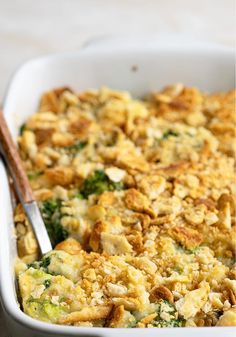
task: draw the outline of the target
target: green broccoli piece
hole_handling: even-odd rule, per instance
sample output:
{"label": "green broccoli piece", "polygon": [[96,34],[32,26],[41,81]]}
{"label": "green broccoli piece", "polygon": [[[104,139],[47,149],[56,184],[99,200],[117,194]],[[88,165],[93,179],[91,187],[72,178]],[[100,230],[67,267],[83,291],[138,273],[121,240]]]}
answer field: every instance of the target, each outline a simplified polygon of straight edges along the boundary
{"label": "green broccoli piece", "polygon": [[174,319],[170,321],[168,325],[168,327],[181,327],[183,326],[183,322],[185,322],[181,319]]}
{"label": "green broccoli piece", "polygon": [[39,263],[40,262],[36,261],[35,262],[27,264],[27,268],[31,268],[38,269],[40,268]]}
{"label": "green broccoli piece", "polygon": [[[161,300],[159,303],[159,305],[157,311],[157,315],[155,319],[151,322],[152,326],[160,328],[169,327],[179,327],[183,326],[184,322],[184,320],[180,318],[176,318],[178,317],[177,314],[175,307],[171,303],[166,300]],[[169,316],[169,319],[167,320],[163,319],[162,316],[163,312],[164,313]]]}
{"label": "green broccoli piece", "polygon": [[50,287],[51,283],[52,282],[48,279],[47,278],[44,282],[44,285],[46,289]]}
{"label": "green broccoli piece", "polygon": [[171,136],[178,137],[179,135],[177,132],[170,129],[166,131],[165,131],[162,137],[163,140],[167,139]]}
{"label": "green broccoli piece", "polygon": [[30,298],[25,304],[25,310],[31,317],[45,321],[50,322],[56,323],[59,318],[64,314],[65,314],[65,310],[60,305],[56,305],[51,303],[47,300],[35,299]]}
{"label": "green broccoli piece", "polygon": [[201,246],[190,249],[184,248],[186,247],[179,245],[181,244],[176,244],[176,250],[184,254],[196,254],[201,248]]}
{"label": "green broccoli piece", "polygon": [[20,137],[26,129],[26,124],[25,123],[21,125],[21,126],[19,131]]}
{"label": "green broccoli piece", "polygon": [[82,186],[80,190],[80,195],[82,195],[86,200],[90,194],[97,194],[99,195],[105,191],[109,191],[122,190],[123,188],[123,183],[121,182],[116,183],[111,181],[107,175],[101,170],[96,170],[93,175],[89,177],[84,181]]}
{"label": "green broccoli piece", "polygon": [[50,264],[51,261],[50,256],[46,256],[48,257],[43,257],[43,258],[40,262],[40,267],[41,267],[47,270],[47,268]]}
{"label": "green broccoli piece", "polygon": [[189,253],[190,254],[194,254],[198,253],[201,248],[200,246],[190,249],[188,249]]}
{"label": "green broccoli piece", "polygon": [[167,327],[169,328],[174,327],[182,327],[183,325],[183,320],[181,319],[172,319],[169,321],[168,321],[161,319],[157,319],[153,324],[153,326],[162,328]]}
{"label": "green broccoli piece", "polygon": [[58,200],[51,199],[43,202],[42,203],[40,208],[45,224],[47,230],[53,247],[54,247],[60,242],[64,240],[68,237],[68,231],[64,228],[63,227],[61,223],[61,215],[60,211],[61,205],[61,200],[57,199]]}
{"label": "green broccoli piece", "polygon": [[69,146],[64,147],[66,148],[64,149],[75,152],[82,150],[87,144],[87,142],[85,141],[83,142],[79,141],[74,144]]}
{"label": "green broccoli piece", "polygon": [[76,196],[79,200],[83,200],[85,198],[83,196],[80,192],[76,194]]}
{"label": "green broccoli piece", "polygon": [[43,206],[44,211],[47,213],[49,214],[47,215],[52,215],[57,209],[57,208],[62,205],[59,204],[61,204],[60,200],[56,200],[52,199],[44,201]]}
{"label": "green broccoli piece", "polygon": [[29,171],[27,174],[28,178],[30,181],[35,179],[41,175],[42,175],[42,172],[40,171]]}
{"label": "green broccoli piece", "polygon": [[177,272],[177,273],[182,274],[183,272],[183,268],[181,268],[181,267],[177,265],[175,266],[171,269]]}
{"label": "green broccoli piece", "polygon": [[38,269],[42,268],[43,270],[44,271],[40,270],[44,273],[48,273],[48,267],[50,264],[51,260],[50,256],[45,256],[47,257],[43,257],[41,261],[36,261],[32,263],[27,265],[29,269],[30,268]]}

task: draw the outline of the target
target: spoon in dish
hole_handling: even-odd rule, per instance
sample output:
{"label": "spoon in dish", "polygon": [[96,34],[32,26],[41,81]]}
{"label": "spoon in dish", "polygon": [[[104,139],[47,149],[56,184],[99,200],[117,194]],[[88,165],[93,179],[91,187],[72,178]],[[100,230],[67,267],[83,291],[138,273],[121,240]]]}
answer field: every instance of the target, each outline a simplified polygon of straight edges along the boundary
{"label": "spoon in dish", "polygon": [[0,145],[2,150],[3,156],[6,162],[9,171],[13,179],[17,194],[22,205],[31,224],[36,238],[38,242],[39,248],[42,254],[43,255],[52,250],[52,246],[44,223],[39,209],[27,176],[22,165],[20,157],[16,146],[12,138],[6,122],[2,112],[0,109]]}

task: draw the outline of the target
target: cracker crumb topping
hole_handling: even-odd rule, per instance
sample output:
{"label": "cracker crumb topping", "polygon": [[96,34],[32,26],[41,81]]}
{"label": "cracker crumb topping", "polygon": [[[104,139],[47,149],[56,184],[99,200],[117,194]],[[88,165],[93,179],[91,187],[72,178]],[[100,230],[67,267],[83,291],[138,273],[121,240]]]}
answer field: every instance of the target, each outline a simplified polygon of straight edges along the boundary
{"label": "cracker crumb topping", "polygon": [[120,328],[138,328],[196,326],[236,326],[235,241],[235,173],[234,169],[235,149],[235,91],[212,94],[203,93],[198,88],[190,88],[179,83],[152,94],[142,100],[135,99],[128,93],[104,88],[77,93],[66,87],[49,91],[42,96],[38,110],[23,125],[18,138],[19,152],[41,210],[54,250],[38,261],[38,247],[32,230],[21,205],[16,206],[14,218],[16,229],[19,260],[16,267],[23,309],[29,315],[37,319],[58,324]]}

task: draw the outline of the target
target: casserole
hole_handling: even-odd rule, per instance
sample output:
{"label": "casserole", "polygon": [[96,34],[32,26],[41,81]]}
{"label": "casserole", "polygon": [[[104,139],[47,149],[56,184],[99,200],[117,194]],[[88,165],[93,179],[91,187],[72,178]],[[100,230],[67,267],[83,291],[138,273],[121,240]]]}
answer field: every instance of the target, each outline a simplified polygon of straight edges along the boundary
{"label": "casserole", "polygon": [[[70,85],[77,90],[82,90],[88,87],[99,87],[104,84],[114,88],[130,90],[134,95],[140,96],[144,95],[146,90],[151,91],[157,89],[166,84],[176,82],[180,80],[188,85],[194,85],[203,90],[212,91],[227,90],[233,87],[233,53],[229,50],[215,46],[210,47],[197,45],[189,47],[185,45],[174,47],[170,45],[164,45],[157,47],[147,46],[145,50],[137,44],[129,47],[125,46],[119,48],[113,45],[113,50],[104,47],[96,48],[90,47],[79,53],[47,57],[40,60],[32,61],[27,64],[18,72],[9,90],[4,107],[4,111],[12,133],[16,137],[18,128],[22,123],[34,110],[39,98],[43,91],[62,85]],[[9,247],[6,240],[8,228],[4,228],[1,238],[1,246],[5,253],[1,253],[1,290],[3,305],[6,311],[12,332],[17,336],[20,326],[25,336],[32,336],[30,329],[37,331],[37,336],[55,335],[64,336],[82,335],[117,336],[121,333],[128,336],[131,331],[124,329],[115,330],[95,328],[91,329],[87,328],[59,327],[35,321],[23,314],[17,306],[14,294],[12,272],[9,268],[9,264],[13,268],[15,250],[14,245],[14,238],[10,238]],[[190,331],[197,336],[201,330],[201,336],[221,335],[222,328],[203,328],[193,329],[185,328],[184,330],[180,329],[175,330],[164,329],[158,331],[160,336],[170,335],[189,335]],[[9,196],[5,191],[0,200],[6,203],[5,212],[5,222],[11,222]],[[147,330],[136,330],[135,335],[149,335],[157,333],[152,328]],[[224,328],[224,336],[231,336],[235,330],[231,328]],[[7,185],[2,167],[2,180]],[[12,285],[10,292],[6,292],[6,286]],[[200,70],[193,73],[192,68]],[[200,74],[204,72],[204,78]]]}

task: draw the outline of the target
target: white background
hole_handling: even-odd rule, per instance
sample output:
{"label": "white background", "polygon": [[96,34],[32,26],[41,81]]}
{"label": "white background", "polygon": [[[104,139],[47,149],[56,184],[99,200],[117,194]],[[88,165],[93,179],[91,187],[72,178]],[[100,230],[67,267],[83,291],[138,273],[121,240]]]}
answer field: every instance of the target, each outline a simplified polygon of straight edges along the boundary
{"label": "white background", "polygon": [[[198,39],[230,46],[235,46],[235,0],[81,0],[0,0],[0,101],[2,99],[11,75],[19,64],[30,58],[44,54],[54,52],[78,50],[86,40],[103,35],[121,34],[125,35],[130,34],[138,35],[143,34],[175,33],[189,36],[193,39]],[[3,321],[0,314],[0,337],[7,336]]]}

